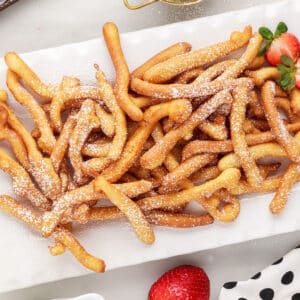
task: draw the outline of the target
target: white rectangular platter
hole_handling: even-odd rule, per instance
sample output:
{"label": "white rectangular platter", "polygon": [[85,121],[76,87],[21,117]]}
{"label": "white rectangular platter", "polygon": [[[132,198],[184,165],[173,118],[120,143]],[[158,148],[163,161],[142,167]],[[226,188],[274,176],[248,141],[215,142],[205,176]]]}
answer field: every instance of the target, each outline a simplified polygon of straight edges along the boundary
{"label": "white rectangular platter", "polygon": [[[274,217],[269,213],[268,206],[272,194],[254,195],[242,200],[241,213],[237,221],[232,224],[215,224],[206,227],[182,230],[165,228],[155,228],[156,236],[156,243],[152,246],[145,246],[139,241],[126,221],[121,221],[93,224],[77,233],[78,238],[90,253],[102,258],[106,261],[108,270],[182,254],[189,253],[283,233],[295,231],[300,229],[300,205],[299,200],[300,190],[299,185],[294,187],[293,191],[286,209],[280,216]],[[274,28],[279,21],[283,20],[288,24],[291,31],[300,36],[299,18],[300,10],[300,0],[288,0],[277,3],[195,20],[124,34],[122,36],[122,45],[131,70],[158,51],[178,41],[188,41],[196,48],[205,46],[226,39],[233,30],[241,29],[246,25],[251,23],[256,31],[259,26],[264,25]],[[0,292],[12,290],[61,279],[84,275],[89,273],[67,253],[59,257],[50,256],[47,249],[50,241],[44,239],[24,225],[0,212]],[[111,80],[115,77],[111,62],[102,39],[99,39],[48,49],[21,55],[45,82],[58,83],[64,75],[72,75],[77,76],[85,83],[95,83],[93,64],[98,63]],[[7,175],[0,173],[0,194],[11,194],[11,180]],[[0,86],[5,87],[5,77],[6,67],[2,59],[0,59]],[[17,110],[19,115],[26,121],[28,116],[18,105]],[[99,36],[101,31],[101,21],[99,27]],[[23,42],[26,43],[26,35]],[[109,20],[100,20],[104,22]]]}

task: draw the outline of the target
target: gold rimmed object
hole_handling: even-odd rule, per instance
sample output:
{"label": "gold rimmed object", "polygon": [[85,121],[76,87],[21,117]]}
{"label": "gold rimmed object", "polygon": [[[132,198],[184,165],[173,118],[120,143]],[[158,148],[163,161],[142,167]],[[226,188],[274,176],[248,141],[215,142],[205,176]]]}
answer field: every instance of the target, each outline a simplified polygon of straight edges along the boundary
{"label": "gold rimmed object", "polygon": [[203,0],[148,0],[139,4],[135,5],[131,5],[129,2],[129,0],[123,0],[124,3],[126,7],[132,10],[135,10],[149,5],[156,2],[160,2],[176,6],[182,6],[194,4],[201,2]]}

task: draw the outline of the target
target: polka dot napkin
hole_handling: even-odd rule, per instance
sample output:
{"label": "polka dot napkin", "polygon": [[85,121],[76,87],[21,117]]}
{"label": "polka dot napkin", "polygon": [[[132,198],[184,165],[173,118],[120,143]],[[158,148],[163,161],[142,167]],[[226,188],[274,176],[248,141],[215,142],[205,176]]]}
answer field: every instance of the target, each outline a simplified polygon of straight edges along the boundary
{"label": "polka dot napkin", "polygon": [[300,300],[300,246],[290,252],[285,256],[278,260],[261,272],[257,273],[250,279],[246,281],[234,282],[228,282],[224,284],[219,297],[219,300],[290,300]]}

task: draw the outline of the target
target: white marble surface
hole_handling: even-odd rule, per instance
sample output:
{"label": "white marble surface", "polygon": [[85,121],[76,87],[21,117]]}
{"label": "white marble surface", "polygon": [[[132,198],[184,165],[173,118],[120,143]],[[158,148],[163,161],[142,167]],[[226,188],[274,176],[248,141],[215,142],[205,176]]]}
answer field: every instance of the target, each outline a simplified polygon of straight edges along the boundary
{"label": "white marble surface", "polygon": [[[112,20],[119,24],[122,32],[135,30],[217,13],[224,11],[247,7],[263,3],[259,0],[205,0],[200,4],[182,9],[159,4],[138,11],[132,12],[123,7],[122,0],[91,0],[87,1],[79,0],[21,0],[16,4],[0,13],[0,35],[1,39],[0,56],[10,50],[24,52],[97,37],[100,33],[102,23],[108,20]],[[300,232],[261,240],[169,259],[121,269],[102,274],[98,274],[51,283],[27,289],[0,295],[1,300],[43,300],[60,297],[68,297],[90,292],[98,292],[103,294],[106,299],[129,299],[133,300],[146,299],[147,292],[152,283],[162,272],[176,265],[190,263],[204,267],[211,278],[212,300],[216,299],[222,283],[229,280],[246,279],[293,247],[300,243]],[[265,0],[264,3],[275,2],[271,0]]]}

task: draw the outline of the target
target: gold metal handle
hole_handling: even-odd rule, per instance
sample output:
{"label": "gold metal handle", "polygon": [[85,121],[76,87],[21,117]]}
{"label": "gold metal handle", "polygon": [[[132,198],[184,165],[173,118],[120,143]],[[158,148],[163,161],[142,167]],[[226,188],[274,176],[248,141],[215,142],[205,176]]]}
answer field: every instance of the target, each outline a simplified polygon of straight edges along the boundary
{"label": "gold metal handle", "polygon": [[143,2],[137,5],[131,5],[128,0],[123,0],[123,1],[125,5],[128,9],[134,10],[144,7],[158,1],[160,0],[149,0],[145,2]]}

